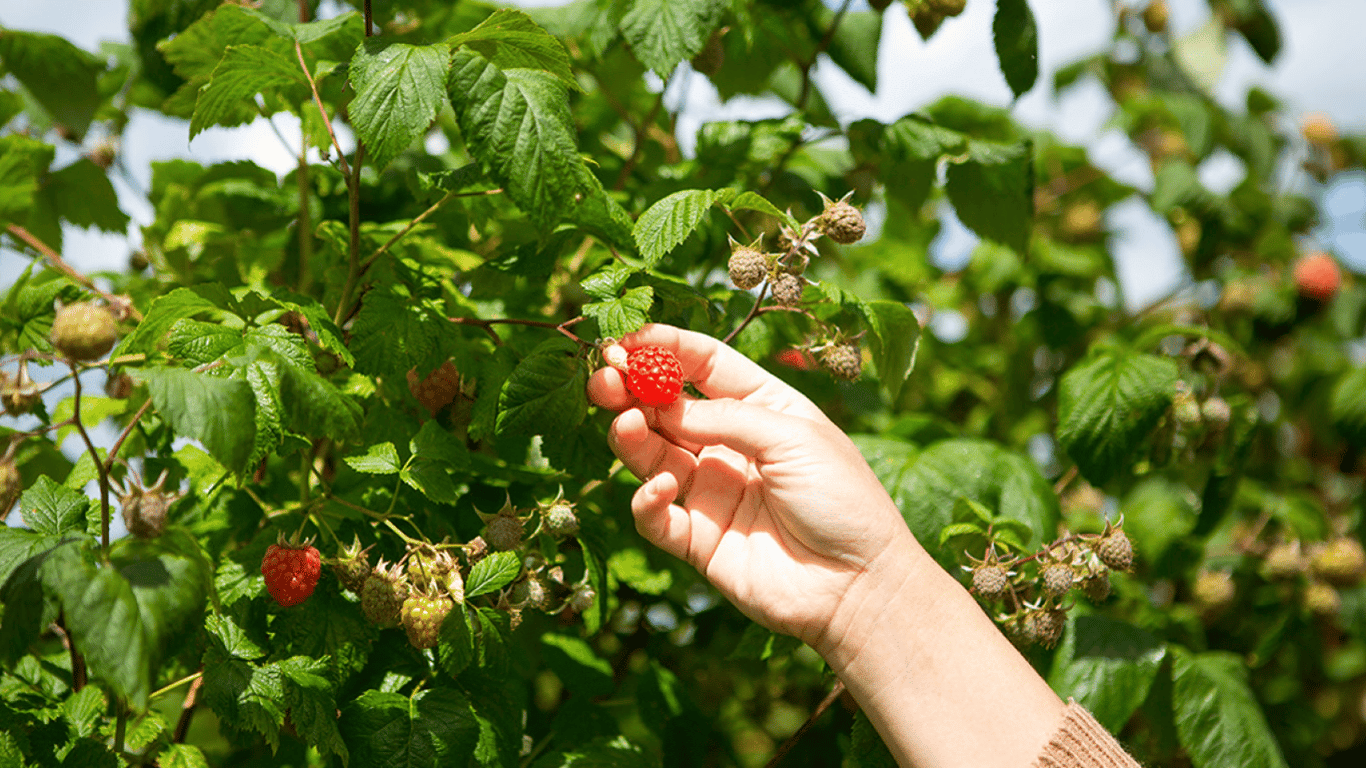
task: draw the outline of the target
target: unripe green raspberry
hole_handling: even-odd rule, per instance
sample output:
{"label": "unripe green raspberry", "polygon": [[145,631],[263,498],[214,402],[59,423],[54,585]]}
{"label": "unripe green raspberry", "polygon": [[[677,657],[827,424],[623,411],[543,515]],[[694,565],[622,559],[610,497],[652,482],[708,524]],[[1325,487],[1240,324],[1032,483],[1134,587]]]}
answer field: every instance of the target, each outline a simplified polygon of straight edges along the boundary
{"label": "unripe green raspberry", "polygon": [[1133,549],[1132,544],[1122,530],[1114,529],[1093,542],[1094,550],[1100,559],[1108,568],[1118,571],[1128,571],[1132,564],[1133,558]]}
{"label": "unripe green raspberry", "polygon": [[547,530],[553,535],[559,537],[573,536],[579,532],[579,523],[572,504],[560,500],[548,508],[545,513],[545,522]]}
{"label": "unripe green raspberry", "polygon": [[1341,608],[1341,598],[1337,590],[1329,584],[1318,581],[1313,581],[1306,588],[1301,598],[1304,607],[1316,616],[1324,618],[1331,618],[1337,615]]}
{"label": "unripe green raspberry", "polygon": [[358,537],[354,537],[352,544],[345,547],[337,557],[327,560],[343,587],[357,594],[362,592],[364,585],[372,570],[368,557],[368,548],[362,548]]}
{"label": "unripe green raspberry", "polygon": [[364,582],[361,592],[361,603],[362,611],[369,620],[382,628],[395,626],[399,623],[404,602],[410,594],[409,586],[398,566],[387,566],[382,559]]}
{"label": "unripe green raspberry", "polygon": [[538,576],[530,575],[524,580],[514,585],[509,600],[514,606],[532,608],[544,610],[550,606],[550,595],[544,582]]}
{"label": "unripe green raspberry", "polygon": [[1004,596],[1009,584],[1008,572],[1004,566],[996,563],[982,563],[972,569],[972,591],[983,599],[992,600],[999,600]]}
{"label": "unripe green raspberry", "polygon": [[804,282],[801,277],[785,272],[770,275],[770,282],[772,289],[774,301],[783,306],[794,307],[800,304],[804,288]]}
{"label": "unripe green raspberry", "polygon": [[1293,579],[1305,573],[1309,564],[1304,556],[1299,540],[1276,544],[1267,554],[1262,568],[1269,579]]}
{"label": "unripe green raspberry", "polygon": [[96,360],[112,349],[116,340],[116,324],[113,315],[105,308],[89,302],[81,302],[62,306],[57,312],[49,336],[50,341],[60,354],[67,358],[80,361]]}
{"label": "unripe green raspberry", "polygon": [[745,246],[736,246],[728,260],[728,270],[731,281],[739,289],[748,290],[756,287],[762,283],[769,273],[769,262],[765,254],[751,247]]}
{"label": "unripe green raspberry", "polygon": [[1080,586],[1087,599],[1093,603],[1099,604],[1103,602],[1109,597],[1111,590],[1111,585],[1108,573],[1102,572],[1082,578]]}
{"label": "unripe green raspberry", "polygon": [[443,593],[434,593],[414,592],[404,600],[401,610],[401,621],[410,643],[414,648],[423,649],[435,647],[438,643],[442,626],[446,617],[454,606],[454,602]]}
{"label": "unripe green raspberry", "polygon": [[1224,571],[1203,571],[1198,576],[1193,589],[1193,594],[1196,604],[1203,613],[1213,615],[1221,612],[1232,604],[1236,596],[1236,588],[1230,574]]}
{"label": "unripe green raspberry", "polygon": [[1056,562],[1045,565],[1041,571],[1041,580],[1043,584],[1045,593],[1054,597],[1061,597],[1071,590],[1075,577],[1073,570],[1065,564]]}
{"label": "unripe green raspberry", "polygon": [[841,343],[828,345],[821,350],[819,357],[820,362],[825,369],[838,378],[848,381],[856,380],[861,373],[862,365],[862,356],[858,343]]}
{"label": "unripe green raspberry", "polygon": [[866,224],[862,214],[858,209],[844,201],[838,201],[827,205],[817,222],[817,228],[827,237],[840,244],[852,244],[862,239],[866,231]]}
{"label": "unripe green raspberry", "polygon": [[1053,648],[1059,641],[1064,631],[1066,620],[1066,612],[1060,609],[1039,609],[1031,611],[1025,618],[1025,630],[1029,639],[1045,648]]}
{"label": "unripe green raspberry", "polygon": [[520,545],[524,529],[524,522],[514,514],[505,514],[500,512],[487,522],[486,540],[491,547],[497,550],[511,550]]}

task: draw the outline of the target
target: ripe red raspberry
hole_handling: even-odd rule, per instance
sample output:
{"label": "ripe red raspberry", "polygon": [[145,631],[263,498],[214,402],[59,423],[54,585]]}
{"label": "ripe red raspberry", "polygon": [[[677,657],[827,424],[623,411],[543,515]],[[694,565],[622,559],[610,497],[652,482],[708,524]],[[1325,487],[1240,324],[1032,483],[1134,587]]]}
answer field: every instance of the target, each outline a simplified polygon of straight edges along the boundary
{"label": "ripe red raspberry", "polygon": [[1321,252],[1317,252],[1306,255],[1297,261],[1294,267],[1294,277],[1297,288],[1301,296],[1320,301],[1328,301],[1338,292],[1341,282],[1341,270],[1332,256]]}
{"label": "ripe red raspberry", "polygon": [[289,607],[304,602],[313,592],[320,576],[321,558],[317,549],[309,544],[295,547],[283,542],[269,546],[263,559],[261,569],[268,592],[283,607]]}
{"label": "ripe red raspberry", "polygon": [[435,414],[456,399],[461,390],[461,376],[451,361],[447,360],[439,367],[422,379],[418,378],[417,368],[410,369],[406,377],[410,391],[422,406],[431,413]]}
{"label": "ripe red raspberry", "polygon": [[810,353],[803,349],[797,348],[793,348],[778,352],[775,356],[776,361],[781,364],[794,369],[804,371],[810,370],[815,367],[815,363]]}
{"label": "ripe red raspberry", "polygon": [[670,351],[658,346],[647,346],[633,350],[628,357],[627,387],[643,405],[654,407],[664,406],[673,403],[681,393],[683,382],[683,370],[678,358]]}

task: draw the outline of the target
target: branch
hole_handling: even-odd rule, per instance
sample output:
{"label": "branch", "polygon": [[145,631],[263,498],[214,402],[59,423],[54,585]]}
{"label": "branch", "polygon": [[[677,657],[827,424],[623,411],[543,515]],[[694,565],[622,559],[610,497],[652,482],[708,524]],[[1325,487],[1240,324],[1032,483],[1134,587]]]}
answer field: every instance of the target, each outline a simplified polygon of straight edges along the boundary
{"label": "branch", "polygon": [[331,120],[321,99],[316,82],[306,64],[301,45],[297,39],[295,43],[296,55],[302,70],[310,86],[315,103],[320,112],[326,129],[334,147],[336,149],[339,163],[343,175],[349,178],[351,174],[350,168],[334,131]]}
{"label": "branch", "polygon": [[648,132],[648,128],[652,125],[662,105],[664,97],[664,91],[662,89],[649,112],[639,125],[633,125],[634,137],[634,145],[632,153],[623,166],[611,190],[618,191],[624,188],[626,182],[638,163],[644,149],[644,141]]}
{"label": "branch", "polygon": [[721,342],[728,345],[757,315],[768,290],[768,283],[765,282],[760,291],[749,313],[736,328],[731,331]]}
{"label": "branch", "polygon": [[9,224],[6,230],[37,251],[58,270],[62,272],[79,284],[101,296],[110,306],[119,308],[135,321],[142,321],[142,315],[126,297],[119,297],[101,290],[90,279],[67,264],[57,252],[23,227],[16,224]]}
{"label": "branch", "polygon": [[831,690],[797,731],[786,741],[781,745],[770,761],[766,764],[766,768],[775,768],[785,756],[845,690],[843,682],[837,679]]}
{"label": "branch", "polygon": [[[81,421],[80,411],[82,386],[79,375],[73,374],[74,396],[73,417],[74,425],[80,434],[97,469],[100,488],[101,504],[101,546],[102,558],[108,559],[110,517],[108,471],[87,431]],[[75,368],[72,362],[74,374]]]}
{"label": "branch", "polygon": [[372,264],[376,260],[400,239],[451,199],[462,197],[472,197],[493,195],[503,193],[502,188],[466,193],[459,193],[449,192],[442,198],[409,222],[406,226],[364,260],[361,266],[362,275]]}
{"label": "branch", "polygon": [[184,701],[181,714],[173,734],[172,743],[183,743],[186,737],[194,712],[199,692],[203,684],[203,679],[202,675],[192,680]]}

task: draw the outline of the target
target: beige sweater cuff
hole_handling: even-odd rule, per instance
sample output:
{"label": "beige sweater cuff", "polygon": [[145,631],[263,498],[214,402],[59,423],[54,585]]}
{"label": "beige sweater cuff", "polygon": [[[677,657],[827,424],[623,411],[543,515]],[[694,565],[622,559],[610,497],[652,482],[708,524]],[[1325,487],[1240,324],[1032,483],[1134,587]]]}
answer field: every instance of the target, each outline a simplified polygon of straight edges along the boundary
{"label": "beige sweater cuff", "polygon": [[1064,712],[1063,722],[1033,764],[1033,768],[1141,768],[1139,763],[1129,756],[1110,733],[1093,718],[1087,710],[1070,701]]}

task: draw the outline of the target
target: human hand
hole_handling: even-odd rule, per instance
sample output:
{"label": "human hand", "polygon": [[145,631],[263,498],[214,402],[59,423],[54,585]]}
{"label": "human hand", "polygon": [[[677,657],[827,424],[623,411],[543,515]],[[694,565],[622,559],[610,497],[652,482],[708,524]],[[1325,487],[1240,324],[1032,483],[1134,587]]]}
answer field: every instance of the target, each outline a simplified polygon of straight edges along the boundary
{"label": "human hand", "polygon": [[883,487],[849,438],[804,396],[728,346],[708,336],[663,325],[649,325],[619,342],[628,350],[656,344],[677,354],[687,380],[709,399],[686,397],[661,408],[642,408],[625,387],[623,374],[612,367],[596,371],[588,383],[589,396],[600,406],[620,411],[609,434],[610,445],[627,467],[644,481],[631,502],[638,530],[653,543],[692,564],[749,617],[774,630],[792,634],[821,650],[842,604],[854,592],[873,594],[877,589],[855,590],[856,583],[889,569],[878,567],[881,560],[922,552]]}

